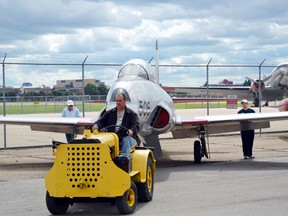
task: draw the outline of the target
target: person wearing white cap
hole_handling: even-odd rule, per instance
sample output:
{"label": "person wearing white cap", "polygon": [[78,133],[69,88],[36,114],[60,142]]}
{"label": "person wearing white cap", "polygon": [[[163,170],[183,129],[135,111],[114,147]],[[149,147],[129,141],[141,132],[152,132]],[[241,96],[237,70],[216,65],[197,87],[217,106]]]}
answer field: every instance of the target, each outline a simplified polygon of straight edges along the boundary
{"label": "person wearing white cap", "polygon": [[[255,131],[253,130],[246,130],[241,132],[242,147],[243,151],[244,159],[253,159],[253,146]],[[248,107],[248,101],[245,99],[241,100],[242,109],[239,112],[238,110],[238,114],[254,113],[256,112],[252,109]]]}
{"label": "person wearing white cap", "polygon": [[[72,100],[68,100],[66,103],[67,107],[64,108],[62,112],[62,117],[81,117],[81,116],[80,112],[78,108],[74,106],[74,102]],[[68,143],[74,138],[74,134],[66,134],[67,143]]]}

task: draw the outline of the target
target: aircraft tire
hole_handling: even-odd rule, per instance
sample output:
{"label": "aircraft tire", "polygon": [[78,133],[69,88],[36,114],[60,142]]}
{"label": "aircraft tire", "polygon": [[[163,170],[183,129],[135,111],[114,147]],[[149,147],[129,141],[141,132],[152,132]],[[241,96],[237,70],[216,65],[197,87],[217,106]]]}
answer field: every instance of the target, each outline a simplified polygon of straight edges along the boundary
{"label": "aircraft tire", "polygon": [[125,195],[116,198],[116,205],[118,210],[120,214],[129,214],[133,213],[136,207],[138,197],[137,188],[134,182],[132,181],[131,180],[131,185],[129,189],[123,194]]}
{"label": "aircraft tire", "polygon": [[194,141],[194,161],[196,164],[200,164],[201,162],[202,157],[201,152],[201,145],[199,140],[195,140],[197,141]]}
{"label": "aircraft tire", "polygon": [[46,193],[46,204],[47,208],[51,214],[56,215],[60,215],[65,214],[69,206],[69,203],[67,199],[65,198],[59,198],[51,197],[48,191]]}
{"label": "aircraft tire", "polygon": [[149,156],[148,158],[146,172],[146,182],[144,183],[137,183],[138,197],[138,201],[141,202],[147,202],[151,201],[153,197],[154,185],[154,175],[152,163],[152,160]]}

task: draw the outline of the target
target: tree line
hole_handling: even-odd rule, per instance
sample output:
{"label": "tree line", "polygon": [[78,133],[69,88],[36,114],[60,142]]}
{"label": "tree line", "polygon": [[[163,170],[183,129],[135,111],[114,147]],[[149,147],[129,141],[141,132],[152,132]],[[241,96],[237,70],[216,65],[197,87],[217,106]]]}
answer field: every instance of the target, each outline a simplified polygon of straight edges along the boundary
{"label": "tree line", "polygon": [[[96,86],[95,84],[88,84],[84,87],[84,91],[85,95],[107,95],[107,94],[109,90],[108,86],[102,83],[100,83],[100,84]],[[68,91],[59,91],[54,88],[53,88],[51,92],[48,93],[44,91],[35,92],[31,91],[26,93],[21,94],[21,95],[26,96],[64,96],[75,95],[75,93],[74,93],[68,89],[66,90]],[[11,97],[16,96],[18,96],[20,93],[14,90],[6,90],[5,92],[5,96]],[[0,96],[3,97],[3,89],[1,89],[0,92]]]}

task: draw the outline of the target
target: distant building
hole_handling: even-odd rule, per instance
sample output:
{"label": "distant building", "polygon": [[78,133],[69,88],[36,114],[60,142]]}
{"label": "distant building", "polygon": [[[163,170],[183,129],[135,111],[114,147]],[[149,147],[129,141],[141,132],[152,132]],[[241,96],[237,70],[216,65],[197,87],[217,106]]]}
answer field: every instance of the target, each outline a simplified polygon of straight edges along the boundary
{"label": "distant building", "polygon": [[233,85],[233,81],[230,81],[226,79],[222,80],[224,81],[219,82],[220,85]]}
{"label": "distant building", "polygon": [[229,79],[224,79],[217,84],[209,84],[209,87],[216,87],[235,86],[233,87],[238,86],[243,86],[243,84],[241,83],[235,83],[232,81],[227,80]]}
{"label": "distant building", "polygon": [[[56,86],[54,86],[54,89],[57,91],[64,92],[69,91],[73,93],[74,94],[82,94],[82,79],[76,79],[74,80],[70,79],[68,80],[57,80],[56,82]],[[92,84],[96,86],[97,86],[101,84],[105,84],[106,83],[99,81],[101,80],[91,79],[84,79],[84,87],[88,85],[86,84]]]}
{"label": "distant building", "polygon": [[27,86],[22,85],[22,86],[18,87],[20,88],[14,87],[18,91],[20,95],[34,92],[35,93],[43,93],[41,94],[46,95],[52,92],[52,89],[49,87],[42,85],[44,86]]}

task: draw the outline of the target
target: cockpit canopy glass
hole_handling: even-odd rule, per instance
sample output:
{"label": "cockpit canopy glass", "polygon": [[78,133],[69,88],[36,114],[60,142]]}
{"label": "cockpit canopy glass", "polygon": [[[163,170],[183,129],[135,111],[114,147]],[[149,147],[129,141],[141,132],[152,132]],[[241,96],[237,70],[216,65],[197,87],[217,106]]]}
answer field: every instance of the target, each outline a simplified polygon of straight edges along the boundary
{"label": "cockpit canopy glass", "polygon": [[137,77],[141,77],[147,80],[149,80],[149,76],[145,68],[141,65],[136,64],[132,63],[128,63],[130,64],[127,64],[119,71],[118,78],[129,76],[129,77],[133,77],[133,76]]}
{"label": "cockpit canopy glass", "polygon": [[116,88],[112,93],[111,97],[110,98],[110,102],[116,102],[116,95],[119,93],[121,93],[125,95],[126,97],[126,102],[131,102],[131,101],[130,97],[128,93],[125,89],[121,88]]}
{"label": "cockpit canopy glass", "polygon": [[279,66],[278,65],[277,70],[279,70],[280,73],[287,73],[288,69],[288,64],[283,64]]}

